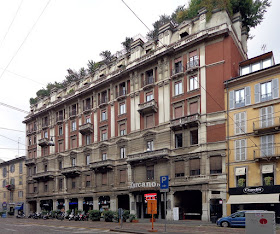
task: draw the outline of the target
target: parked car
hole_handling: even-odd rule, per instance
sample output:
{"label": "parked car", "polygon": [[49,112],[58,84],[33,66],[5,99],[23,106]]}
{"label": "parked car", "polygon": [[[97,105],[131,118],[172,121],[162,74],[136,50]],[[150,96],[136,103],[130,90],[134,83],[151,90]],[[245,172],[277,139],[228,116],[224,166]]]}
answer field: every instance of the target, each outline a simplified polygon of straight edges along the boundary
{"label": "parked car", "polygon": [[[230,216],[219,218],[216,223],[217,223],[218,226],[225,227],[233,227],[237,226],[241,227],[245,227],[246,221],[245,216],[245,212],[246,214],[247,210],[243,210],[232,214]],[[263,210],[254,210],[254,212],[263,212]]]}

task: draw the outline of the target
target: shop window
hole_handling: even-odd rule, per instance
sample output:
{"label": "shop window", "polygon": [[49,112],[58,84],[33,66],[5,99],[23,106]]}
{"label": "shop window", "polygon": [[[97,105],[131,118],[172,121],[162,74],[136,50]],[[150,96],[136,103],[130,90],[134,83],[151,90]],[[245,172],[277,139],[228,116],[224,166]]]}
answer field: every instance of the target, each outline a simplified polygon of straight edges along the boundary
{"label": "shop window", "polygon": [[246,168],[244,167],[238,167],[240,168],[235,168],[236,183],[236,187],[245,187],[246,185]]}
{"label": "shop window", "polygon": [[119,111],[120,115],[127,113],[126,112],[126,106],[125,102],[121,103],[120,102]]}
{"label": "shop window", "polygon": [[190,161],[189,159],[190,174],[190,176],[193,176],[200,175],[200,159],[191,159]]}
{"label": "shop window", "polygon": [[107,172],[103,173],[102,174],[102,185],[107,185]]}
{"label": "shop window", "polygon": [[90,165],[90,155],[86,155],[86,165]]}
{"label": "shop window", "polygon": [[178,148],[183,147],[183,134],[181,133],[177,133],[179,134],[175,134],[175,148]]}
{"label": "shop window", "polygon": [[177,106],[179,107],[175,107],[174,110],[175,119],[180,118],[182,117],[183,109],[183,107],[181,106]]}
{"label": "shop window", "polygon": [[178,81],[180,82],[176,82],[174,86],[174,93],[175,97],[177,95],[179,95],[183,93],[182,89],[183,90],[182,88],[183,84],[182,86],[182,81]]}
{"label": "shop window", "polygon": [[107,140],[107,129],[103,129],[101,132],[101,139],[102,141]]}
{"label": "shop window", "polygon": [[235,143],[235,160],[238,161],[242,161],[246,160],[246,139],[239,139],[241,140],[236,140]]}
{"label": "shop window", "polygon": [[120,172],[120,183],[125,183],[126,181],[126,170],[122,170],[118,171]]}
{"label": "shop window", "polygon": [[154,145],[153,144],[153,140],[149,140],[148,142],[147,140],[147,151],[153,151]]}
{"label": "shop window", "polygon": [[198,80],[197,76],[193,76],[189,78],[189,91],[195,90],[198,89]]}
{"label": "shop window", "polygon": [[154,166],[147,166],[146,169],[147,180],[154,180]]}
{"label": "shop window", "polygon": [[107,160],[107,152],[102,152],[102,159],[103,161]]}
{"label": "shop window", "polygon": [[120,136],[122,136],[126,135],[126,126],[127,125],[123,124],[118,125],[120,126]]}
{"label": "shop window", "polygon": [[59,136],[63,135],[63,127],[61,126],[59,126]]}
{"label": "shop window", "polygon": [[146,102],[148,102],[154,99],[153,95],[153,91],[149,91],[151,92],[147,92],[146,95]]}
{"label": "shop window", "polygon": [[273,164],[269,164],[267,165],[262,165],[261,169],[263,182],[263,186],[273,186],[274,184],[274,173]]}
{"label": "shop window", "polygon": [[220,156],[213,156],[209,158],[210,162],[210,174],[217,174],[222,173],[222,157]]}
{"label": "shop window", "polygon": [[198,129],[190,131],[190,145],[197,145],[198,143]]}
{"label": "shop window", "polygon": [[91,185],[91,176],[90,175],[86,175],[86,187],[90,187]]}
{"label": "shop window", "polygon": [[241,113],[237,113],[234,115],[235,123],[235,132],[236,136],[238,134],[242,134],[246,133],[246,112],[239,112]]}
{"label": "shop window", "polygon": [[107,111],[106,110],[102,110],[101,113],[101,121],[103,121],[107,120]]}
{"label": "shop window", "polygon": [[71,129],[72,131],[76,131],[76,121],[72,121],[71,125]]}
{"label": "shop window", "polygon": [[185,166],[184,161],[176,161],[175,164],[175,177],[184,177],[185,175]]}
{"label": "shop window", "polygon": [[120,150],[120,157],[121,159],[126,158],[126,148],[125,147],[121,147]]}
{"label": "shop window", "polygon": [[154,124],[153,115],[148,115],[145,117],[146,127],[146,128],[150,128],[154,126]]}
{"label": "shop window", "polygon": [[85,137],[86,141],[86,145],[90,145],[91,141],[91,136],[90,135],[86,135]]}

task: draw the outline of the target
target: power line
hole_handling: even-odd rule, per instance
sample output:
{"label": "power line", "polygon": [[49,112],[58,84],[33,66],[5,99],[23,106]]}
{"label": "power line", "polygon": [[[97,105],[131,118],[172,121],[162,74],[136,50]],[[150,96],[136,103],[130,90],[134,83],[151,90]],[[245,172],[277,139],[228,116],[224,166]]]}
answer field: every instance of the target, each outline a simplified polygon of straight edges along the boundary
{"label": "power line", "polygon": [[14,129],[12,129],[0,127],[0,129],[14,131],[21,132],[25,133],[25,131]]}
{"label": "power line", "polygon": [[25,150],[25,149],[11,148],[0,148],[0,149],[7,150]]}
{"label": "power line", "polygon": [[22,112],[26,114],[29,114],[29,112],[16,107],[12,106],[11,105],[0,102],[0,105],[2,105],[9,108],[17,111]]}
{"label": "power line", "polygon": [[26,146],[25,144],[21,143],[18,141],[12,139],[3,135],[0,135],[0,136],[12,141],[17,142],[19,144]]}
{"label": "power line", "polygon": [[23,0],[22,0],[19,5],[15,14],[9,26],[7,31],[4,36],[2,40],[1,39],[0,48],[1,48],[4,41],[6,37],[10,30],[10,29],[12,26],[16,17],[23,2]]}
{"label": "power line", "polygon": [[13,60],[16,56],[18,52],[19,52],[21,48],[24,44],[31,33],[35,27],[41,17],[45,11],[51,0],[49,0],[45,6],[41,13],[31,28],[21,44],[15,53],[12,57],[11,59],[2,72],[0,76],[0,80],[1,79],[6,70],[9,66]]}

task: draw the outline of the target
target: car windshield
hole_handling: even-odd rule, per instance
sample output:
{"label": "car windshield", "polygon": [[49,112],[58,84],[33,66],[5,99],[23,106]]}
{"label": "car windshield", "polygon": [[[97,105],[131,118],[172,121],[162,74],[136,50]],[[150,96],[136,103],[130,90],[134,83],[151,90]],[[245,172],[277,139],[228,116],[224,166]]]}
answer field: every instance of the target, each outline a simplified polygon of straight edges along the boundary
{"label": "car windshield", "polygon": [[245,217],[245,213],[243,212],[239,212],[232,214],[231,217]]}

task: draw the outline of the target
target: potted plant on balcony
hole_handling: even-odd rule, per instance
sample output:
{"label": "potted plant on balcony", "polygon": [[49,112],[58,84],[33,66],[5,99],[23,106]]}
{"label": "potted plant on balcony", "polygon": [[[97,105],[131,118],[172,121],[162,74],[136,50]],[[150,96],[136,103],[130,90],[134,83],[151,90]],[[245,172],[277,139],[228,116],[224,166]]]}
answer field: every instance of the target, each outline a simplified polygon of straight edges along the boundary
{"label": "potted plant on balcony", "polygon": [[245,187],[245,181],[247,181],[243,178],[239,178],[238,181],[238,187]]}
{"label": "potted plant on balcony", "polygon": [[14,190],[15,186],[13,184],[9,184],[5,186],[9,191]]}
{"label": "potted plant on balcony", "polygon": [[273,185],[273,178],[270,176],[266,176],[268,177],[264,177],[264,180],[265,186],[269,186]]}

